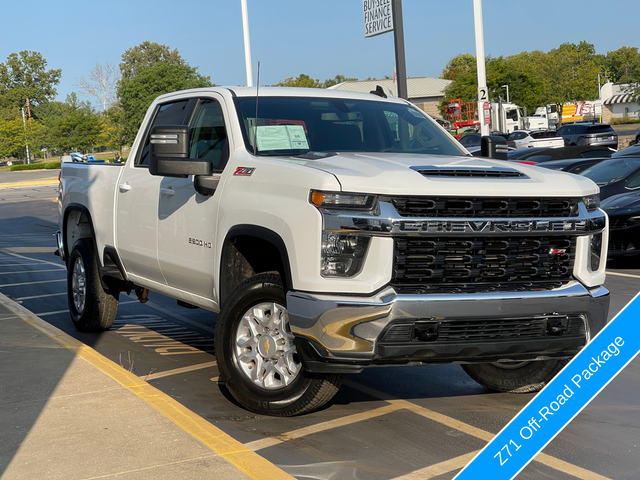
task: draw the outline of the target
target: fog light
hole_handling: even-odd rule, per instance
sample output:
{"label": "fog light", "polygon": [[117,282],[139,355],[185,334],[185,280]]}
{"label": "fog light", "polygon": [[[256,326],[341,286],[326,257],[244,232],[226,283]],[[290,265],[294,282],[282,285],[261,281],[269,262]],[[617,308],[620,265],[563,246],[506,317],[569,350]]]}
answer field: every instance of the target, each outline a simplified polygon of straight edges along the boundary
{"label": "fog light", "polygon": [[322,241],[321,275],[327,277],[350,277],[356,275],[361,269],[370,239],[371,238],[349,234],[341,234],[330,232],[323,232]]}
{"label": "fog light", "polygon": [[599,233],[591,236],[590,257],[589,266],[591,272],[596,272],[599,270],[601,262],[602,244],[603,233]]}

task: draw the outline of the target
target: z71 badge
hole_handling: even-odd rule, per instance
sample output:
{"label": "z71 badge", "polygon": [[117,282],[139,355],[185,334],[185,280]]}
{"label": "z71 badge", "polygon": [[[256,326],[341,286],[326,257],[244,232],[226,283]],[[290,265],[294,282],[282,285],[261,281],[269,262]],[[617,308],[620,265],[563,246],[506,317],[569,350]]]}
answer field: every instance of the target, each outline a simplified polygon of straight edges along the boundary
{"label": "z71 badge", "polygon": [[255,168],[253,167],[237,167],[234,173],[232,174],[235,176],[251,176],[255,170]]}

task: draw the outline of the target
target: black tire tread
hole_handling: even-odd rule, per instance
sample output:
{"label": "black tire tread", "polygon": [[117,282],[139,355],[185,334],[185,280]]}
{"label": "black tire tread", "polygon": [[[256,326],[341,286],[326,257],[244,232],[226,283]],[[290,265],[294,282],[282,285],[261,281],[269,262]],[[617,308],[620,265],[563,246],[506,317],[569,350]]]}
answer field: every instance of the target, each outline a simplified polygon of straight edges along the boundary
{"label": "black tire tread", "polygon": [[331,400],[338,391],[344,378],[344,374],[313,374],[302,371],[300,375],[305,375],[309,382],[308,387],[297,400],[285,407],[279,407],[272,408],[269,401],[250,397],[243,389],[239,388],[233,376],[232,369],[228,364],[230,360],[223,357],[225,341],[223,330],[225,321],[237,303],[242,301],[245,295],[245,290],[258,284],[270,288],[274,287],[285,293],[280,275],[272,273],[263,273],[248,278],[235,287],[228,295],[225,304],[220,312],[216,326],[216,352],[220,374],[232,396],[246,409],[255,413],[277,417],[286,417],[299,415],[311,412],[321,407]]}
{"label": "black tire tread", "polygon": [[506,370],[489,363],[471,364],[463,364],[462,367],[467,374],[474,380],[481,385],[491,390],[504,393],[510,393],[521,394],[538,392],[557,375],[568,362],[570,360],[544,360],[540,361],[533,361],[519,369],[510,370]]}
{"label": "black tire tread", "polygon": [[84,332],[96,332],[108,330],[113,324],[116,317],[119,303],[118,295],[104,290],[100,281],[98,264],[92,239],[81,238],[75,243],[69,259],[69,279],[71,277],[76,252],[82,257],[87,278],[87,291],[85,303],[85,311],[78,318],[76,314],[70,289],[71,280],[68,280],[68,297],[70,313],[77,329]]}

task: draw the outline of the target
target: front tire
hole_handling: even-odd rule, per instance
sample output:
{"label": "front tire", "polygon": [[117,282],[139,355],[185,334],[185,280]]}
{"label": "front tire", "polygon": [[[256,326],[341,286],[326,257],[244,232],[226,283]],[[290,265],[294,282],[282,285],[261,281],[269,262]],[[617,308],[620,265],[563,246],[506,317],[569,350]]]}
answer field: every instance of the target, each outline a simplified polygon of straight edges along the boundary
{"label": "front tire", "polygon": [[106,331],[112,326],[117,313],[119,292],[112,293],[104,290],[100,281],[98,265],[92,241],[86,237],[76,241],[68,260],[67,267],[67,295],[70,315],[75,326],[79,331],[86,332]]}
{"label": "front tire", "polygon": [[461,366],[467,374],[478,383],[489,389],[500,392],[515,393],[530,393],[539,391],[559,373],[569,360],[545,360],[539,361],[500,364],[496,363],[464,364]]}
{"label": "front tire", "polygon": [[297,354],[293,335],[289,328],[285,293],[280,276],[275,274],[260,274],[249,278],[237,286],[229,295],[217,320],[215,340],[216,353],[220,374],[231,394],[244,408],[259,414],[275,416],[291,416],[306,413],[319,408],[331,400],[342,384],[343,374],[313,374],[305,371]]}

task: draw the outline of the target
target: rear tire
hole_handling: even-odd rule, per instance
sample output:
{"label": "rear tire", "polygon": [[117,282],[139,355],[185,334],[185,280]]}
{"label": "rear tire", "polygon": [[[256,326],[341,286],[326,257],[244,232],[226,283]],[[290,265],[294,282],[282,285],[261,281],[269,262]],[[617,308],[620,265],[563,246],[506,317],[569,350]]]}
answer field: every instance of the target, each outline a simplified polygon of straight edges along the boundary
{"label": "rear tire", "polygon": [[307,413],[319,408],[331,400],[337,392],[343,380],[343,374],[313,374],[305,371],[297,355],[293,335],[289,328],[285,293],[280,276],[275,274],[260,274],[251,277],[240,284],[230,293],[217,320],[215,342],[217,360],[220,374],[232,396],[246,409],[259,414],[274,416],[292,416]]}
{"label": "rear tire", "polygon": [[75,326],[79,331],[88,332],[105,331],[111,327],[117,314],[119,292],[112,293],[104,290],[100,281],[98,265],[92,241],[86,237],[76,241],[68,260],[67,267],[67,295],[70,315]]}
{"label": "rear tire", "polygon": [[522,366],[516,363],[510,364],[489,363],[473,364],[465,364],[461,366],[467,374],[478,383],[489,389],[500,392],[517,393],[530,393],[539,391],[559,373],[569,360],[545,360],[541,361],[522,362]]}

